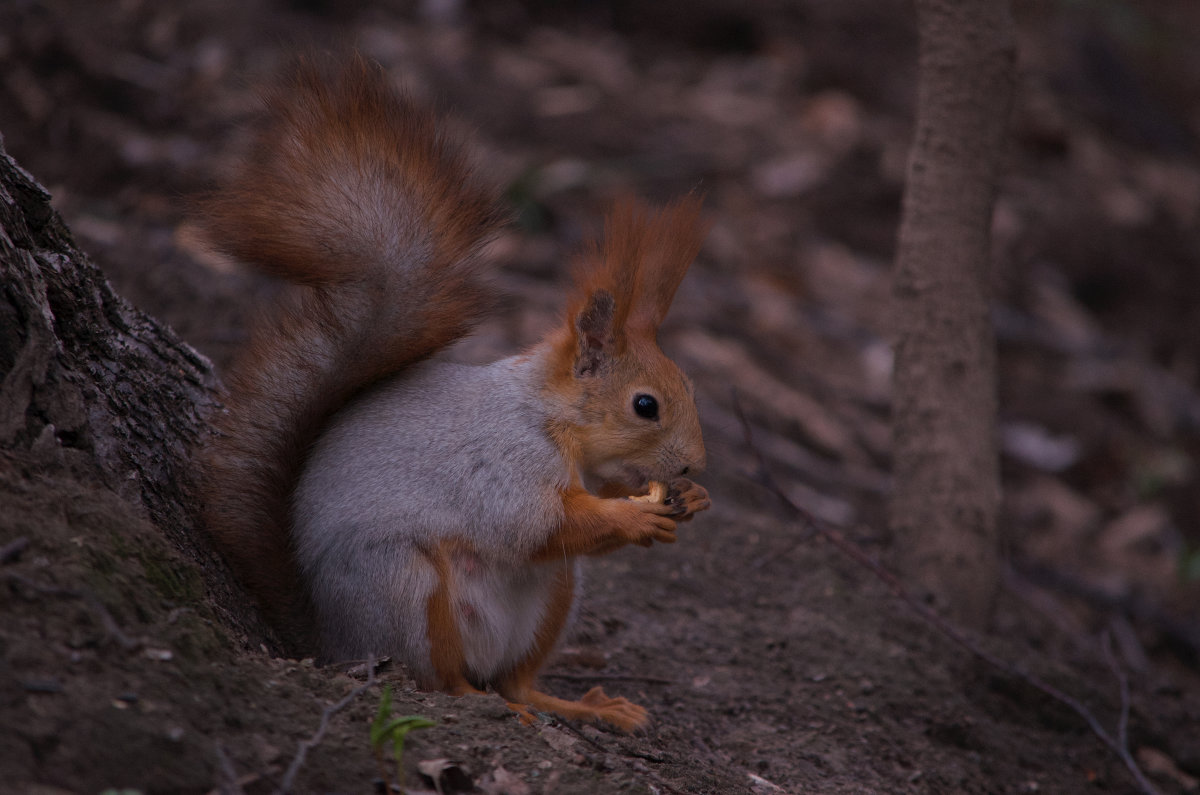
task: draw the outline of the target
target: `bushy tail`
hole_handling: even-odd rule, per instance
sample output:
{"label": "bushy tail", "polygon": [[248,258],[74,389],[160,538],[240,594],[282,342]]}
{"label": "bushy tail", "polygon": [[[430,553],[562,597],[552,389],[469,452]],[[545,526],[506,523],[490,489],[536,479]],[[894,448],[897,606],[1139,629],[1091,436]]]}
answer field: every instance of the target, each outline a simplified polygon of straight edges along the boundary
{"label": "bushy tail", "polygon": [[426,357],[464,335],[485,310],[488,295],[479,273],[481,249],[502,223],[493,194],[478,183],[456,142],[449,140],[432,115],[391,90],[382,71],[359,58],[337,70],[309,61],[300,63],[289,80],[267,96],[267,112],[254,150],[229,188],[202,201],[199,214],[211,241],[220,250],[301,286],[257,332],[227,378],[226,410],[215,419],[217,434],[203,457],[206,523],[216,544],[290,647],[304,644],[308,613],[292,552],[288,519],[291,495],[308,449],[331,414],[368,385]]}

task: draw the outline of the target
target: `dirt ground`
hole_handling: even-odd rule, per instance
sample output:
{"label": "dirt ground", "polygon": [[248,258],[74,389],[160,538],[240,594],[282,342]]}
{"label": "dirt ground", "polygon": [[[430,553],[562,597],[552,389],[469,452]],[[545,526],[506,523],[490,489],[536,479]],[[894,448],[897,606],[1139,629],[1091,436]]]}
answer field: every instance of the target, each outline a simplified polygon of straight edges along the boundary
{"label": "dirt ground", "polygon": [[[408,790],[525,793],[1052,793],[1137,791],[1129,771],[1080,716],[1018,677],[980,662],[915,616],[871,572],[796,525],[746,473],[755,465],[736,414],[731,384],[776,477],[792,499],[883,559],[893,544],[882,523],[888,484],[887,287],[914,99],[915,31],[906,2],[517,2],[332,3],[323,1],[0,3],[0,126],[6,150],[47,187],[76,237],[127,299],[172,327],[222,369],[244,338],[246,318],[271,289],[202,247],[186,216],[187,197],[218,180],[245,141],[238,126],[255,108],[254,91],[300,48],[360,49],[471,132],[486,172],[504,187],[516,221],[495,248],[508,309],[450,355],[483,361],[530,344],[555,321],[569,251],[594,230],[607,200],[629,190],[658,201],[700,187],[715,225],[662,333],[663,348],[695,379],[709,450],[713,511],[696,519],[675,546],[624,551],[590,565],[582,616],[544,679],[550,692],[575,697],[596,684],[647,706],[654,722],[634,737],[551,719],[523,729],[498,698],[453,698],[414,691],[401,670],[384,666],[376,678],[273,657],[212,607],[213,578],[132,505],[80,470],[0,457],[0,793],[174,792],[376,792],[380,773],[367,736],[385,682],[394,687],[396,713],[426,715],[438,725],[410,734],[404,759]],[[1200,249],[1200,8],[1189,0],[1019,2],[1021,64],[1012,146],[996,212],[995,320],[1000,343],[1006,585],[984,650],[1042,678],[1086,706],[1114,737],[1128,708],[1124,745],[1160,792],[1200,792],[1200,313],[1195,312]],[[435,783],[419,769],[441,758],[457,767]]]}

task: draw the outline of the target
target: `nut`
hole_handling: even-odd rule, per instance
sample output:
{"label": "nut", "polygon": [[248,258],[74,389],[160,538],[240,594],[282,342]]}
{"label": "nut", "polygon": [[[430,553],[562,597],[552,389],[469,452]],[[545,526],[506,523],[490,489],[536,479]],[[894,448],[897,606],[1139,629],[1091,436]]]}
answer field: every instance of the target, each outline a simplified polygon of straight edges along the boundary
{"label": "nut", "polygon": [[631,497],[630,499],[638,502],[659,503],[664,503],[667,493],[667,487],[665,483],[657,481],[651,481],[649,484],[649,489],[648,493],[644,495]]}

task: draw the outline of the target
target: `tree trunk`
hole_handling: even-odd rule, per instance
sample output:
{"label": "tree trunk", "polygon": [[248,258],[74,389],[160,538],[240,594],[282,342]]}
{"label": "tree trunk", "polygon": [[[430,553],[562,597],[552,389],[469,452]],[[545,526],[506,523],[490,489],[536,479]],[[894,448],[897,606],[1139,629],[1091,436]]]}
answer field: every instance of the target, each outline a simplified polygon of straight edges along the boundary
{"label": "tree trunk", "polygon": [[0,138],[0,478],[10,482],[64,475],[86,483],[99,483],[136,506],[203,572],[215,608],[233,625],[256,639],[266,637],[260,621],[198,531],[196,502],[192,492],[191,448],[207,431],[206,415],[217,408],[211,364],[182,340],[116,295],[98,268],[74,244],[71,234],[50,204],[50,195],[4,152]]}
{"label": "tree trunk", "polygon": [[997,514],[1000,495],[996,435],[995,355],[988,300],[991,220],[997,171],[1003,152],[1014,79],[1014,40],[1008,0],[916,0],[920,53],[916,132],[910,155],[893,287],[896,331],[893,426],[895,488],[888,512],[902,572],[930,594],[937,606],[967,625],[982,627],[988,620],[998,584]]}

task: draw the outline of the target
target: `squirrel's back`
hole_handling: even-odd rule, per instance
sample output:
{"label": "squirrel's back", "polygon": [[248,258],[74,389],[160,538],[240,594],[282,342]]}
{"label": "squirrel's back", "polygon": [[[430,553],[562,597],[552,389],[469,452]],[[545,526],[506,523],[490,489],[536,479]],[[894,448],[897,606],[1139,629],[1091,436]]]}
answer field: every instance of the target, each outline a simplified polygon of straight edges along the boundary
{"label": "squirrel's back", "polygon": [[370,385],[425,358],[464,335],[486,310],[488,292],[479,274],[481,250],[502,222],[493,193],[475,178],[461,150],[432,115],[392,89],[383,71],[359,58],[337,69],[310,61],[300,62],[289,79],[268,96],[255,147],[228,187],[202,201],[199,214],[215,247],[268,273],[300,285],[254,333],[250,345],[227,376],[226,410],[215,417],[215,435],[203,455],[205,520],[217,546],[290,645],[307,643],[310,625],[288,528],[289,502],[308,450],[333,412]]}

